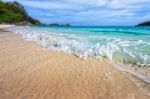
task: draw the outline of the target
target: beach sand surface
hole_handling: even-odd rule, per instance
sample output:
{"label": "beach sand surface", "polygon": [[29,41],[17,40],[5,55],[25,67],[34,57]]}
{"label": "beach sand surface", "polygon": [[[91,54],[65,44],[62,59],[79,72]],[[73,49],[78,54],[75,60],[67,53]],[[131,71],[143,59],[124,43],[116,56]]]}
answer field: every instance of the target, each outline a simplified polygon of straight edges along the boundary
{"label": "beach sand surface", "polygon": [[129,74],[116,70],[112,65],[108,63],[104,60],[100,60],[92,59],[83,60],[71,54],[64,54],[66,53],[52,51],[45,49],[38,45],[32,42],[28,42],[22,39],[20,35],[2,30],[0,30],[0,99],[150,99],[149,92],[149,84],[146,84],[140,80]]}

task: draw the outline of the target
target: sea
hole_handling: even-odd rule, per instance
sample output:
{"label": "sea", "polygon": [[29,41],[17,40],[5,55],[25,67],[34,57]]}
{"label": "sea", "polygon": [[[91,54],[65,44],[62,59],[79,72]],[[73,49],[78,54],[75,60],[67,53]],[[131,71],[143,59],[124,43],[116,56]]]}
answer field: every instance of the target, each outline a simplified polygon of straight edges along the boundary
{"label": "sea", "polygon": [[115,62],[115,63],[119,62],[135,64],[148,65],[150,64],[150,27],[142,27],[126,26],[120,27],[122,26],[106,26],[108,27],[102,26],[71,26],[67,27],[49,26],[17,26],[19,27],[9,28],[10,31],[21,34],[24,39],[35,42],[43,47],[48,49],[50,50],[61,51],[67,53],[71,53],[82,59],[92,58],[99,59],[104,59],[104,58],[111,62]]}

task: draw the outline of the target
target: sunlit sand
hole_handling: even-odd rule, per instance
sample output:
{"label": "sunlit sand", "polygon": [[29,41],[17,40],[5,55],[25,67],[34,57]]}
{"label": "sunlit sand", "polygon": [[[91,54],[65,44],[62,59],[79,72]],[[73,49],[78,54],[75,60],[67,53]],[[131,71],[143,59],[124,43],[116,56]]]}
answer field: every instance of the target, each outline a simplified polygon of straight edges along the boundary
{"label": "sunlit sand", "polygon": [[59,99],[150,99],[149,92],[149,85],[145,83],[131,75],[117,70],[111,65],[104,60],[99,60],[91,59],[83,60],[71,54],[67,54],[60,52],[51,51],[43,48],[35,43],[31,42],[24,41],[20,36],[20,35],[2,30],[0,32],[0,99]]}

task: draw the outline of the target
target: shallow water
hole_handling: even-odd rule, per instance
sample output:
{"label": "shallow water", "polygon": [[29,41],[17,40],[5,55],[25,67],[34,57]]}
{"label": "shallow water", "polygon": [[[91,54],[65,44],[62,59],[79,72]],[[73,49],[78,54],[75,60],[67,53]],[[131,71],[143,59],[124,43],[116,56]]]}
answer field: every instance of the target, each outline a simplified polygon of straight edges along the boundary
{"label": "shallow water", "polygon": [[28,26],[24,27],[20,27],[10,28],[9,30],[22,34],[23,38],[27,40],[35,41],[37,43],[41,45],[46,48],[53,50],[62,51],[69,53],[73,53],[79,57],[84,58],[90,57],[95,58],[100,58],[104,57],[108,58],[108,60],[112,61],[116,61],[128,63],[145,64],[145,65],[150,64],[150,27],[59,27],[39,26]]}

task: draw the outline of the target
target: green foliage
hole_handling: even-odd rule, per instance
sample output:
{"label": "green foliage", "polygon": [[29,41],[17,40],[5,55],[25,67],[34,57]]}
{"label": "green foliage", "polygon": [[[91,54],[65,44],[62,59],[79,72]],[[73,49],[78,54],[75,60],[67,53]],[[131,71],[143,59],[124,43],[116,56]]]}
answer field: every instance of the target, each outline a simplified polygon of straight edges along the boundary
{"label": "green foliage", "polygon": [[5,3],[1,1],[0,2],[0,23],[6,23],[21,24],[30,24],[37,25],[41,23],[39,21],[34,19],[29,16],[28,15],[25,10],[23,6],[17,2],[16,1],[12,2],[9,2]]}

